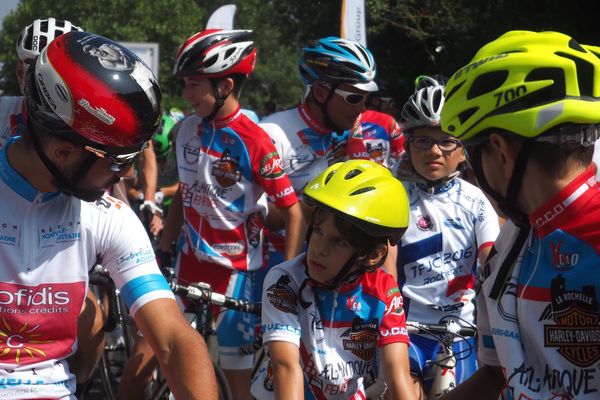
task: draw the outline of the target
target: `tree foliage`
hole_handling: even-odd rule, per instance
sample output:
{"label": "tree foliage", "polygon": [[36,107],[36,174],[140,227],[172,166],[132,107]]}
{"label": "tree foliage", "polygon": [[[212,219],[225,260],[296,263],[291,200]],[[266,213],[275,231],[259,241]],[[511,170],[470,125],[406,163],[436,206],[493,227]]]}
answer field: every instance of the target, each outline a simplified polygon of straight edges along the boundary
{"label": "tree foliage", "polygon": [[[148,1],[124,0],[80,1],[64,0],[22,0],[17,9],[5,18],[0,37],[0,57],[5,63],[1,73],[0,89],[8,93],[19,93],[14,77],[15,54],[14,42],[21,29],[36,18],[51,16],[70,20],[90,30],[119,41],[147,41],[160,43],[160,80],[167,104],[183,104],[178,95],[181,88],[171,74],[173,58],[177,48],[190,35],[202,29],[211,13],[222,4],[233,3],[237,5],[235,27],[253,29],[258,52],[258,62],[242,93],[242,104],[260,111],[266,101],[273,101],[284,107],[291,106],[300,98],[302,87],[297,68],[302,46],[308,39],[340,34],[341,0],[315,0],[309,1],[287,0],[158,0]],[[376,57],[379,77],[388,82],[398,101],[402,103],[412,92],[414,79],[417,75],[439,73],[448,75],[468,62],[480,46],[511,29],[554,30],[570,34],[582,43],[600,44],[600,29],[596,22],[595,1],[533,0],[366,0],[368,46]]]}

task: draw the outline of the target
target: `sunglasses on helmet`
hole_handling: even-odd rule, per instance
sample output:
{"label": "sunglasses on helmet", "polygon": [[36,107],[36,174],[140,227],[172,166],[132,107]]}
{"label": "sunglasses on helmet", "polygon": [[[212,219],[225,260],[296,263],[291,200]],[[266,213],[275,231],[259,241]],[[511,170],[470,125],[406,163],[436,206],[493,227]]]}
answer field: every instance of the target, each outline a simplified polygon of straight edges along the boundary
{"label": "sunglasses on helmet", "polygon": [[141,155],[145,149],[149,146],[149,142],[145,142],[139,150],[131,153],[121,154],[113,154],[108,152],[104,150],[98,149],[88,145],[84,146],[84,149],[94,154],[96,157],[110,160],[111,162],[109,169],[114,172],[119,172],[124,170],[131,166]]}

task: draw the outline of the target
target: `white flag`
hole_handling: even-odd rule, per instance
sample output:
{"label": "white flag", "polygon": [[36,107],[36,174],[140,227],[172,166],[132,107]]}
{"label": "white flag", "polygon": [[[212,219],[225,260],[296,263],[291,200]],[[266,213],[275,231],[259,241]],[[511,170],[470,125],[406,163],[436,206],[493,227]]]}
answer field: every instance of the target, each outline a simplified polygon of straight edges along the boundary
{"label": "white flag", "polygon": [[353,40],[361,44],[366,47],[366,24],[364,0],[342,0],[341,25],[341,33],[339,37]]}
{"label": "white flag", "polygon": [[215,10],[209,18],[206,25],[206,29],[219,29],[232,30],[233,28],[235,12],[236,12],[236,5],[232,4],[227,4],[229,5],[224,5]]}

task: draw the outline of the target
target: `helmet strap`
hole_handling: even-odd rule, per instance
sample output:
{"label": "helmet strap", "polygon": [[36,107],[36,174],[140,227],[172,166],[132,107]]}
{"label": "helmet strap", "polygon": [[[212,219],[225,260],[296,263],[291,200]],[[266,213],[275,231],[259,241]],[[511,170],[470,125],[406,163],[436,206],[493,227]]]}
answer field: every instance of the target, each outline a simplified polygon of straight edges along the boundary
{"label": "helmet strap", "polygon": [[28,126],[32,143],[37,155],[54,178],[54,182],[59,191],[67,195],[76,197],[85,201],[94,201],[98,199],[95,196],[93,199],[90,193],[77,189],[77,185],[86,175],[98,158],[90,152],[89,155],[79,166],[76,173],[70,178],[65,177],[63,173],[61,173],[56,165],[47,157],[40,144],[34,129],[32,129],[32,125],[29,121]]}
{"label": "helmet strap", "polygon": [[223,106],[227,98],[231,93],[231,92],[224,96],[220,94],[218,86],[220,79],[216,78],[209,78],[210,82],[214,98],[215,98],[215,104],[212,111],[208,116],[202,119],[209,121],[212,121]]}
{"label": "helmet strap", "polygon": [[476,146],[470,153],[470,161],[478,182],[482,189],[492,197],[497,203],[498,207],[504,216],[508,218],[519,227],[530,227],[528,215],[519,208],[517,198],[522,186],[524,176],[524,172],[528,161],[531,145],[531,141],[525,140],[519,151],[508,186],[506,193],[504,197],[492,189],[487,180],[483,171],[482,162],[482,157],[483,145]]}

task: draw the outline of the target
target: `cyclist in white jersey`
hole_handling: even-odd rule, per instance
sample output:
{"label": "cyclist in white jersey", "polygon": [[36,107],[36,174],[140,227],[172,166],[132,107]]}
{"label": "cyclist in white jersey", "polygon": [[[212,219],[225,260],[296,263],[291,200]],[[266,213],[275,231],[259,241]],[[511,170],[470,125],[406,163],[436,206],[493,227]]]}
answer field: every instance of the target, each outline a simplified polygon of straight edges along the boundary
{"label": "cyclist in white jersey", "polygon": [[[104,349],[104,337],[102,329],[105,320],[97,300],[93,292],[88,291],[86,300],[79,319],[78,332],[79,347],[77,352],[69,358],[69,365],[72,372],[76,375],[78,384],[83,386],[89,379]],[[46,47],[53,39],[66,32],[82,29],[68,21],[51,18],[46,19],[38,19],[23,29],[16,42],[17,61],[16,66],[16,77],[22,94],[27,69],[42,49]],[[23,135],[26,125],[26,108],[23,96],[0,96],[0,149],[11,137]]]}
{"label": "cyclist in white jersey", "polygon": [[[151,246],[142,226],[130,209],[111,197],[103,195],[105,187],[119,180],[137,158],[156,129],[161,113],[161,94],[152,72],[134,53],[115,42],[92,33],[73,31],[59,36],[43,50],[28,70],[24,87],[27,112],[27,124],[22,137],[15,137],[3,147],[0,157],[0,197],[2,197],[0,251],[3,267],[0,273],[0,315],[3,321],[3,333],[0,340],[0,396],[9,399],[75,399],[75,379],[65,359],[77,350],[78,316],[86,295],[89,269],[99,261],[107,268],[124,298],[137,325],[152,344],[175,395],[182,398],[200,397],[216,398],[216,385],[205,343],[186,322],[156,264]],[[83,52],[83,44],[118,46],[132,66],[129,70],[106,72],[103,66]]]}
{"label": "cyclist in white jersey", "polygon": [[501,391],[510,398],[526,400],[598,399],[600,391],[599,351],[600,347],[598,299],[600,295],[600,189],[595,178],[596,166],[591,162],[595,143],[600,135],[600,58],[570,36],[556,32],[510,31],[480,48],[469,64],[455,72],[448,82],[446,103],[442,112],[441,124],[444,131],[463,141],[480,186],[496,201],[500,210],[509,220],[503,226],[487,262],[479,272],[477,303],[478,355],[481,365],[475,375],[447,395],[446,399],[497,399]]}
{"label": "cyclist in white jersey", "polygon": [[[435,79],[420,79],[415,92],[404,105],[400,116],[406,139],[406,151],[409,169],[398,174],[405,185],[410,201],[411,221],[398,249],[397,266],[398,283],[404,297],[407,320],[438,325],[442,318],[453,317],[464,325],[474,325],[475,313],[474,300],[475,294],[474,283],[476,266],[485,260],[499,231],[498,218],[492,206],[480,189],[458,177],[457,167],[465,160],[463,147],[459,141],[442,132],[440,128],[440,115],[444,102],[444,87]],[[432,382],[423,380],[430,362],[434,358],[439,342],[429,335],[411,335],[410,359],[411,366],[418,392],[428,392]],[[459,384],[476,370],[476,355],[474,349],[474,339],[456,341],[454,351],[457,356],[456,380]]]}

